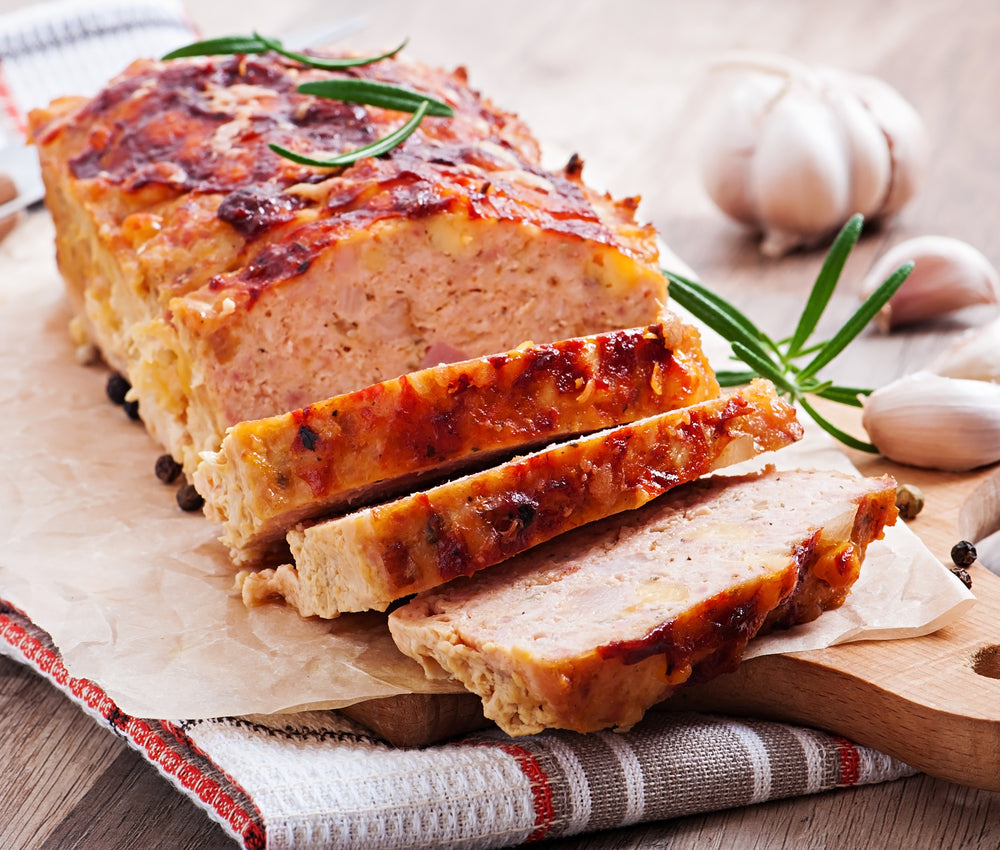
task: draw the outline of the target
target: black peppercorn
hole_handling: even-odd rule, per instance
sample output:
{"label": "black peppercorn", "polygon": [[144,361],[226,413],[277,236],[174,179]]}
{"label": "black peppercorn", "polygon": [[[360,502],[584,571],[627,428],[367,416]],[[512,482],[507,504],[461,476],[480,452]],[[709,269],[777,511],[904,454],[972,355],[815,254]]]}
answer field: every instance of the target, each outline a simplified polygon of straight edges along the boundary
{"label": "black peppercorn", "polygon": [[138,401],[125,401],[123,407],[129,419],[135,421],[140,421],[139,409],[139,405]]}
{"label": "black peppercorn", "polygon": [[177,479],[181,472],[182,468],[180,464],[169,454],[165,454],[158,457],[155,464],[155,473],[157,478],[165,484],[171,484]]}
{"label": "black peppercorn", "polygon": [[126,395],[131,388],[130,382],[119,372],[114,372],[109,377],[106,384],[106,393],[109,399],[113,404],[121,406],[125,404],[125,399]]}
{"label": "black peppercorn", "polygon": [[967,588],[972,589],[972,578],[966,569],[959,567],[951,568],[951,571]]}
{"label": "black peppercorn", "polygon": [[972,565],[977,560],[977,553],[974,545],[968,541],[962,540],[955,544],[951,550],[951,557],[956,566],[964,568]]}
{"label": "black peppercorn", "polygon": [[186,483],[177,489],[176,499],[180,508],[185,511],[191,512],[200,510],[204,504],[204,499],[192,484]]}

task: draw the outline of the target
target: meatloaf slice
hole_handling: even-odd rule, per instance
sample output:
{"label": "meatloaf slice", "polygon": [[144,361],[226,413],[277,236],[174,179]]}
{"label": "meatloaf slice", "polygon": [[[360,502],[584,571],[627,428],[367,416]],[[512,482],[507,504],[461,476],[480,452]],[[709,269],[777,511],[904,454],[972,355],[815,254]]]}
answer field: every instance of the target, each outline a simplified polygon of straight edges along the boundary
{"label": "meatloaf slice", "polygon": [[526,345],[506,353],[428,368],[275,417],[239,423],[228,430],[218,453],[205,453],[193,481],[206,500],[206,515],[224,525],[223,539],[237,565],[263,561],[284,552],[286,531],[300,521],[378,501],[415,489],[419,483],[474,466],[481,468],[516,450],[530,450],[559,437],[586,433],[716,397],[720,387],[701,350],[699,332],[668,314],[660,324],[540,345]]}
{"label": "meatloaf slice", "polygon": [[[524,124],[471,89],[463,71],[447,72],[392,58],[342,72],[318,71],[274,54],[136,61],[92,99],[64,98],[30,115],[56,231],[57,258],[75,310],[77,333],[92,338],[110,364],[127,375],[147,427],[191,473],[202,450],[216,450],[228,425],[275,415],[428,366],[427,355],[444,348],[472,358],[510,349],[528,338],[540,343],[656,322],[667,295],[652,228],[635,223],[637,199],[615,200],[584,185],[578,158],[556,173],[541,168],[538,145]],[[416,133],[389,153],[337,169],[298,164],[273,152],[271,142],[301,153],[338,154],[385,136],[406,120],[399,112],[300,94],[299,84],[340,74],[403,86],[437,97],[454,108],[454,117],[425,117]]]}
{"label": "meatloaf slice", "polygon": [[570,529],[614,513],[638,507],[680,483],[729,464],[790,444],[803,433],[792,408],[779,399],[767,382],[758,381],[737,393],[616,427],[570,442],[558,443],[536,452],[381,505],[289,531],[288,538],[295,564],[243,576],[243,598],[250,603],[281,595],[303,614],[332,617],[344,611],[384,610],[395,600],[488,567]]}
{"label": "meatloaf slice", "polygon": [[482,698],[486,715],[511,735],[531,734],[551,727],[586,732],[634,725],[648,708],[684,684],[736,669],[748,641],[765,625],[800,623],[841,604],[858,575],[868,544],[895,520],[895,485],[891,479],[865,479],[826,471],[769,471],[749,476],[714,476],[678,488],[639,510],[584,527],[495,568],[420,595],[389,615],[389,628],[400,650],[419,661],[431,677],[453,676]]}

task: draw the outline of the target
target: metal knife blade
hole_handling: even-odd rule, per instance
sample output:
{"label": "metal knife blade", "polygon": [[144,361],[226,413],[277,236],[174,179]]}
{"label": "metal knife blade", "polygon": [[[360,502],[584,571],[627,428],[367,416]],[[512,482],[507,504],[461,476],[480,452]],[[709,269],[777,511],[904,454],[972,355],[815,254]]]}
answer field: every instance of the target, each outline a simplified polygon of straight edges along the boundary
{"label": "metal knife blade", "polygon": [[0,206],[0,220],[27,208],[31,205],[42,200],[44,193],[44,188],[41,177],[37,153],[35,149],[27,145],[12,145],[0,150],[0,172],[9,176],[13,181],[18,192],[18,196]]}

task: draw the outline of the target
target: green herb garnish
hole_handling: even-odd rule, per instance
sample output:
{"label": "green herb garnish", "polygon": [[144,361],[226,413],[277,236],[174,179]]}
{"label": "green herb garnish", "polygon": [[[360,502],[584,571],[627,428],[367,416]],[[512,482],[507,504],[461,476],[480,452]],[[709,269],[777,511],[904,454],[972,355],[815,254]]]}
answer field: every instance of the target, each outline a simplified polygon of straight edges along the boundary
{"label": "green herb garnish", "polygon": [[446,103],[423,94],[393,85],[371,80],[352,78],[336,78],[308,82],[300,84],[297,89],[300,93],[311,94],[331,99],[414,113],[423,104],[427,104],[426,114],[449,118],[454,112]]}
{"label": "green herb garnish", "polygon": [[269,144],[270,149],[282,156],[298,163],[322,167],[341,167],[352,163],[366,156],[378,156],[394,148],[414,132],[428,110],[428,101],[423,101],[409,120],[391,134],[365,146],[343,154],[324,159],[297,153],[274,143]]}
{"label": "green herb garnish", "polygon": [[257,54],[272,51],[309,67],[327,70],[338,70],[370,64],[392,57],[399,53],[407,43],[408,38],[391,51],[373,57],[330,58],[300,53],[286,49],[280,40],[263,36],[256,32],[248,36],[241,35],[220,37],[199,41],[177,49],[165,55],[164,60],[187,57],[210,55]]}
{"label": "green herb garnish", "polygon": [[[337,168],[347,166],[365,157],[382,155],[399,145],[415,131],[425,116],[452,117],[453,109],[442,101],[401,86],[369,80],[345,77],[311,81],[298,85],[297,92],[331,99],[411,113],[412,117],[403,125],[388,135],[360,148],[333,156],[300,154],[273,143],[268,146],[272,151],[297,163],[320,167]],[[164,56],[165,60],[204,55],[258,54],[272,51],[309,67],[334,71],[371,64],[396,55],[406,45],[407,39],[392,50],[376,56],[356,58],[329,58],[300,53],[286,49],[280,41],[254,32],[251,36],[238,35],[203,40],[172,51]]]}
{"label": "green herb garnish", "polygon": [[876,453],[874,446],[843,431],[824,418],[807,400],[807,396],[816,396],[839,403],[861,407],[861,397],[872,393],[871,389],[841,386],[818,379],[818,372],[844,350],[894,294],[913,268],[913,263],[905,264],[892,273],[861,305],[842,327],[829,339],[813,345],[809,342],[838,282],[847,258],[860,236],[863,220],[862,215],[854,215],[840,231],[823,263],[792,336],[775,342],[734,306],[699,283],[667,271],[670,297],[730,343],[734,357],[747,368],[715,373],[721,386],[738,386],[758,376],[771,380],[778,392],[798,404],[821,428],[846,445],[859,450]]}

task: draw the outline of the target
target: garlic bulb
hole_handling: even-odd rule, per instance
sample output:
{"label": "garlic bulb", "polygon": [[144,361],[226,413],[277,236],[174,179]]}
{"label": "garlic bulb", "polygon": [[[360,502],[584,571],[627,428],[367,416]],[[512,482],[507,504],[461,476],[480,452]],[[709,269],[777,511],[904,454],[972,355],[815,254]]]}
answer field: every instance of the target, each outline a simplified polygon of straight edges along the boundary
{"label": "garlic bulb", "polygon": [[883,456],[896,462],[926,468],[957,471],[973,469],[1000,460],[1000,384],[946,377],[925,371],[910,374],[875,391],[864,402],[862,423],[871,441]]}
{"label": "garlic bulb", "polygon": [[916,111],[892,88],[877,78],[826,68],[811,68],[781,56],[749,54],[719,64],[742,71],[740,82],[725,93],[708,124],[702,150],[701,172],[707,193],[728,216],[763,231],[762,252],[773,257],[824,240],[858,212],[871,219],[892,215],[915,194],[926,164],[928,143],[924,125]]}
{"label": "garlic bulb", "polygon": [[991,322],[981,327],[969,330],[959,336],[955,343],[941,353],[927,366],[928,370],[943,376],[1000,383],[1000,315]]}
{"label": "garlic bulb", "polygon": [[1000,299],[1000,278],[996,269],[984,255],[971,245],[958,239],[942,236],[921,236],[899,243],[880,257],[874,264],[861,285],[861,298],[867,297],[899,266],[912,261],[915,266],[906,280],[876,317],[875,324],[885,331],[904,325],[938,317],[970,306],[997,303]]}

